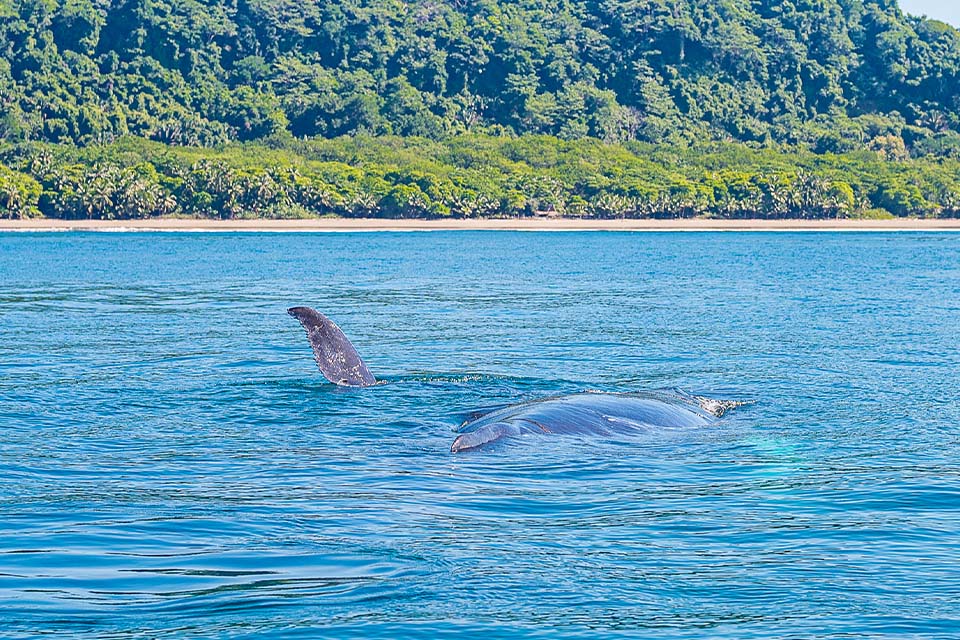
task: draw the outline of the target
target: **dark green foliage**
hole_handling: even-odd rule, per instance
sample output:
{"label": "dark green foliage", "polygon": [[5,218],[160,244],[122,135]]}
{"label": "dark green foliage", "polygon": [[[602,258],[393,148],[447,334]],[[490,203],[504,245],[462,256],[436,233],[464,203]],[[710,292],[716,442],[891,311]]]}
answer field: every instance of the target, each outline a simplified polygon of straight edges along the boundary
{"label": "dark green foliage", "polygon": [[834,153],[868,148],[900,155],[960,156],[960,33],[946,24],[903,16],[893,0],[416,0],[405,2],[367,0],[0,0],[0,139],[100,144],[130,134],[172,144],[203,146],[264,138],[285,130],[299,137],[357,134],[421,136],[437,139],[469,131],[545,134],[572,140],[590,136],[614,142],[773,141]]}
{"label": "dark green foliage", "polygon": [[716,143],[689,148],[633,142],[622,146],[588,138],[572,142],[549,136],[500,137],[478,134],[465,134],[444,139],[354,136],[327,140],[276,136],[257,143],[233,144],[217,149],[176,147],[129,137],[108,146],[84,147],[33,142],[0,149],[0,215],[18,217],[40,214],[66,218],[138,218],[171,214],[218,218],[338,216],[429,217],[522,216],[552,214],[598,218],[699,216],[730,218],[824,218],[886,215],[957,216],[960,211],[960,160],[884,160],[880,152],[864,151],[835,155],[751,147],[738,143]]}

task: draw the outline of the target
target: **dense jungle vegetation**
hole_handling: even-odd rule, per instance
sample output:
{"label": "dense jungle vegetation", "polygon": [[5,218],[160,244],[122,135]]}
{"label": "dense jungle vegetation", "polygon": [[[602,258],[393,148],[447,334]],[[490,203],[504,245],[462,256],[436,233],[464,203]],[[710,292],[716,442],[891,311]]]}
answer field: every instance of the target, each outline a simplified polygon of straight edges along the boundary
{"label": "dense jungle vegetation", "polygon": [[943,23],[903,15],[892,0],[0,0],[0,216],[127,217],[179,214],[221,217],[524,215],[540,212],[590,216],[806,217],[876,215],[956,216],[960,210],[960,32]]}

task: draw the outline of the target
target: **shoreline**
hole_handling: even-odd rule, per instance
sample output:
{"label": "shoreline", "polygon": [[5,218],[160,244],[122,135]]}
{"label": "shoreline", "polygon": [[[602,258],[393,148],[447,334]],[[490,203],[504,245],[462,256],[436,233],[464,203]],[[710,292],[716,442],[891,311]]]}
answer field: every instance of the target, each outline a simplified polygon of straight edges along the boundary
{"label": "shoreline", "polygon": [[225,220],[168,218],[137,220],[68,220],[41,218],[21,220],[0,219],[0,231],[29,231],[174,232],[336,232],[397,231],[494,230],[509,231],[960,231],[960,219],[929,219],[907,218],[872,220],[844,219],[798,220],[733,219],[628,219],[600,220],[567,218],[501,219],[452,219],[444,220],[410,219],[329,218],[286,220],[253,219]]}

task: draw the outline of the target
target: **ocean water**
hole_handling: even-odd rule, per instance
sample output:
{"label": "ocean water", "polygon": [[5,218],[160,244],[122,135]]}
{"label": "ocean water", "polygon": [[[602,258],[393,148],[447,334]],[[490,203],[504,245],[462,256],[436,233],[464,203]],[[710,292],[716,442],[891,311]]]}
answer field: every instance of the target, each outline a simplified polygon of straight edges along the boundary
{"label": "ocean water", "polygon": [[[0,233],[0,637],[179,638],[582,638],[959,637],[960,629],[960,233],[608,233],[419,232],[415,233],[268,234]],[[706,429],[666,430],[631,439],[531,436],[473,453],[451,454],[452,429],[478,407],[586,390],[630,391],[661,388],[753,402]],[[284,309],[301,303],[317,307],[339,323],[383,384],[362,390],[335,388],[319,376],[302,330]]]}

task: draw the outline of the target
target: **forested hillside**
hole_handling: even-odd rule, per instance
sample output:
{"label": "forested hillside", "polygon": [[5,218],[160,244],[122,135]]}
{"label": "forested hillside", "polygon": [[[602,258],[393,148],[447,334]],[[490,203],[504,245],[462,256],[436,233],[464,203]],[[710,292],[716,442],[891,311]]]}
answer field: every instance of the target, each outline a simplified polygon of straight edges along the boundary
{"label": "forested hillside", "polygon": [[209,145],[232,139],[249,140],[285,130],[297,136],[333,137],[357,132],[438,138],[472,129],[547,134],[569,139],[591,136],[607,140],[684,141],[703,139],[803,143],[820,152],[870,147],[891,155],[960,154],[960,34],[943,23],[905,17],[891,0],[0,0],[0,139],[87,143],[108,142],[127,133],[174,144]]}
{"label": "forested hillside", "polygon": [[135,217],[170,213],[229,217],[239,215],[520,215],[544,211],[580,215],[848,216],[853,215],[958,215],[960,196],[960,33],[944,23],[905,16],[892,0],[0,0],[0,216]]}

